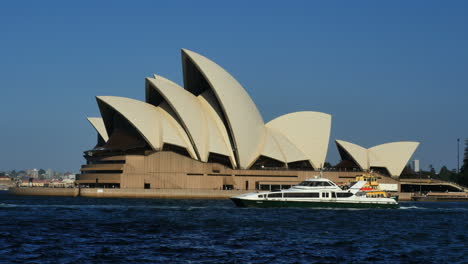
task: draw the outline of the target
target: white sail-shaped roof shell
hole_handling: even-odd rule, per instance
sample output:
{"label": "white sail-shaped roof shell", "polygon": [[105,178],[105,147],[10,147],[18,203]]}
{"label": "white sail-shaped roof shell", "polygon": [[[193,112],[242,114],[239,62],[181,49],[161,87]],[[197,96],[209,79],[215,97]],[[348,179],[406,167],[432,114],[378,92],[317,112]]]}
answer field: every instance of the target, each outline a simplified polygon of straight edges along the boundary
{"label": "white sail-shaped roof shell", "polygon": [[368,150],[365,148],[355,144],[348,142],[340,140],[335,140],[336,144],[340,146],[343,149],[350,155],[360,168],[364,170],[368,170],[369,169]]}
{"label": "white sail-shaped roof shell", "polygon": [[[127,121],[131,123],[151,147],[155,150],[162,150],[163,145],[166,143],[171,144],[185,148],[192,158],[197,159],[197,157],[190,141],[184,130],[171,114],[161,107],[156,107],[150,104],[129,98],[110,96],[97,96],[98,103],[103,103],[110,107],[122,115]],[[106,124],[105,115],[103,115],[104,121],[108,135],[112,134],[111,128]]]}
{"label": "white sail-shaped roof shell", "polygon": [[192,140],[195,150],[202,161],[206,162],[208,157],[207,141],[208,135],[206,120],[204,112],[196,98],[196,97],[176,84],[160,76],[155,76],[155,78],[145,78],[150,83],[152,88],[157,90],[165,99],[180,119],[182,127],[184,127],[187,134]]}
{"label": "white sail-shaped roof shell", "polygon": [[288,163],[297,161],[308,160],[308,157],[290,141],[282,133],[277,131],[273,128],[266,127],[266,135],[264,145],[261,152],[261,155],[280,161],[284,163]]}
{"label": "white sail-shaped roof shell", "polygon": [[[231,136],[233,144],[237,154],[238,164],[239,168],[247,168],[255,161],[259,154],[260,147],[264,139],[265,133],[264,122],[259,112],[251,98],[237,80],[216,63],[201,55],[191,51],[182,49],[183,63],[192,63],[204,77],[213,91],[220,106],[227,124],[227,129]],[[190,90],[190,85],[186,84],[186,88]],[[184,78],[187,82],[190,78]],[[189,60],[184,59],[189,57]]]}
{"label": "white sail-shaped roof shell", "polygon": [[211,97],[207,95],[209,92],[205,94],[199,95],[197,99],[204,110],[207,121],[208,135],[209,149],[208,147],[209,152],[214,153],[220,154],[229,157],[232,167],[236,169],[237,164],[230,141],[228,133],[219,115],[209,102]]}
{"label": "white sail-shaped roof shell", "polygon": [[219,117],[205,100],[200,96],[197,97],[173,82],[160,76],[155,75],[154,78],[149,78],[145,79],[150,83],[152,89],[156,89],[159,94],[164,97],[165,101],[172,109],[177,116],[189,137],[200,160],[206,162],[210,153],[216,153],[229,157],[234,168],[236,165],[235,160],[226,130]]}
{"label": "white sail-shaped roof shell", "polygon": [[109,138],[107,132],[102,118],[96,117],[88,117],[87,119],[95,129],[104,141],[105,142],[107,142]]}
{"label": "white sail-shaped roof shell", "polygon": [[275,138],[272,132],[268,129],[267,128],[264,144],[262,150],[260,154],[261,156],[265,156],[276,160],[281,162],[286,163],[286,158],[284,154],[281,150],[281,148]]}
{"label": "white sail-shaped roof shell", "polygon": [[308,157],[297,147],[284,135],[280,132],[277,131],[273,128],[267,128],[268,131],[273,137],[276,141],[280,149],[283,154],[285,159],[284,162],[289,163],[299,161],[308,160]]}
{"label": "white sail-shaped roof shell", "polygon": [[418,142],[405,141],[399,142],[394,142],[378,145],[367,149],[352,143],[340,140],[336,140],[336,144],[343,148],[363,170],[367,170],[373,167],[382,167],[387,169],[391,176],[399,176],[420,143]]}
{"label": "white sail-shaped roof shell", "polygon": [[386,167],[391,175],[399,176],[402,172],[404,168],[415,151],[419,145],[419,142],[401,141],[403,142],[396,142],[388,143],[376,146],[369,149],[369,157],[371,166],[376,167]]}
{"label": "white sail-shaped roof shell", "polygon": [[314,168],[321,168],[324,164],[327,152],[331,128],[331,115],[319,112],[306,111],[287,114],[279,117],[265,124],[267,128],[272,128],[284,135],[293,145],[303,153]]}

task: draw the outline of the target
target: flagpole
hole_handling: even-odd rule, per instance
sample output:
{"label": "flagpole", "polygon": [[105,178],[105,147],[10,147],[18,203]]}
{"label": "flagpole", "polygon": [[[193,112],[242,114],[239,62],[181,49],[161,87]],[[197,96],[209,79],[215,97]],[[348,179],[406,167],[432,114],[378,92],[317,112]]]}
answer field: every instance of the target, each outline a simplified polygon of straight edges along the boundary
{"label": "flagpole", "polygon": [[458,137],[457,142],[457,171],[458,175],[460,172],[459,159],[460,161],[459,154],[460,154],[459,147],[460,143],[460,139]]}

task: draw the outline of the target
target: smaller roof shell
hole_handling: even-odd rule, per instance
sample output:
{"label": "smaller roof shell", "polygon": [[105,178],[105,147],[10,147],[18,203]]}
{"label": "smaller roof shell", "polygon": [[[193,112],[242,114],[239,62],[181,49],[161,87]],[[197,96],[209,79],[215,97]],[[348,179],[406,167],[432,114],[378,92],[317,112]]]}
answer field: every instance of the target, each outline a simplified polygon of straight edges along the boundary
{"label": "smaller roof shell", "polygon": [[267,127],[266,130],[267,136],[265,137],[265,141],[261,155],[286,163],[294,162],[297,161],[308,160],[307,156],[298,148],[285,136],[280,132],[272,128]]}
{"label": "smaller roof shell", "polygon": [[420,143],[411,141],[392,142],[379,145],[367,149],[352,143],[340,140],[336,140],[337,146],[343,148],[354,160],[361,169],[366,170],[370,169],[372,167],[383,167],[387,169],[391,176],[399,176]]}
{"label": "smaller roof shell", "polygon": [[355,144],[346,141],[340,140],[335,140],[335,143],[349,154],[361,169],[365,170],[369,169],[368,150],[365,148]]}
{"label": "smaller roof shell", "polygon": [[264,142],[263,149],[261,152],[261,156],[265,156],[276,160],[281,162],[286,163],[286,158],[272,132],[267,129],[266,132],[265,140]]}
{"label": "smaller roof shell", "polygon": [[419,142],[405,141],[399,142],[394,142],[378,145],[373,147],[369,149],[369,157],[371,166],[379,167],[378,166],[387,168],[391,175],[399,176],[401,174],[409,160],[419,145]]}
{"label": "smaller roof shell", "polygon": [[321,168],[324,164],[327,152],[331,128],[331,115],[319,112],[307,111],[291,113],[281,116],[265,124],[267,128],[272,128],[284,135],[291,143],[305,155],[314,168]]}
{"label": "smaller roof shell", "polygon": [[109,138],[107,132],[102,118],[98,117],[88,117],[87,119],[95,129],[97,132],[105,142],[107,142]]}
{"label": "smaller roof shell", "polygon": [[[97,99],[102,115],[102,109],[101,105],[104,104],[110,107],[119,113],[133,125],[141,135],[154,150],[161,150],[165,142],[166,143],[176,145],[185,148],[192,158],[197,159],[197,157],[188,137],[183,129],[169,112],[161,107],[156,107],[150,104],[129,98],[110,96],[98,96]],[[108,135],[112,134],[110,122],[105,121],[107,116],[103,115],[104,122]]]}

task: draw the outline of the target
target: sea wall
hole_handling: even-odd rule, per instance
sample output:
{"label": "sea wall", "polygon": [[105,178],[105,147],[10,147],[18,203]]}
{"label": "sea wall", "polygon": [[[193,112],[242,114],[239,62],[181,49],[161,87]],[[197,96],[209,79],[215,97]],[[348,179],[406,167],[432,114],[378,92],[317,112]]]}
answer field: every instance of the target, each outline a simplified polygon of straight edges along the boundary
{"label": "sea wall", "polygon": [[110,198],[161,198],[184,199],[226,199],[230,197],[246,193],[246,191],[234,190],[217,190],[183,189],[110,189],[88,188],[82,188],[80,192],[80,196],[85,197]]}
{"label": "sea wall", "polygon": [[244,190],[211,190],[189,189],[112,189],[90,188],[55,188],[33,187],[27,188],[13,187],[8,189],[10,194],[19,195],[44,196],[62,196],[77,197],[75,196],[102,198],[161,198],[184,199],[226,199],[232,196],[240,195],[247,192]]}
{"label": "sea wall", "polygon": [[40,196],[65,196],[74,197],[78,196],[79,192],[80,191],[76,188],[55,188],[33,187],[29,187],[25,188],[19,187],[12,187],[8,189],[8,190],[10,194],[19,195]]}
{"label": "sea wall", "polygon": [[399,192],[401,193],[396,193],[399,197],[399,201],[411,201],[412,199],[411,200],[412,193],[403,193]]}

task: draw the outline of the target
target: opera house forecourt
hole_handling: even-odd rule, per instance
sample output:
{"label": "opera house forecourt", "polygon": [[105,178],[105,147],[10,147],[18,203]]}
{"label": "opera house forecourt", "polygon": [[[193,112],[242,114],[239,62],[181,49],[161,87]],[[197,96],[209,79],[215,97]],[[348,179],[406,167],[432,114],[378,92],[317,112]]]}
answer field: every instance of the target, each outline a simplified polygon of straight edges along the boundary
{"label": "opera house forecourt", "polygon": [[[268,190],[278,188],[287,188],[304,180],[318,175],[325,162],[329,143],[332,116],[326,113],[306,111],[285,114],[265,123],[255,104],[240,83],[224,69],[209,59],[195,52],[182,49],[182,60],[184,87],[158,75],[146,78],[145,88],[146,102],[115,96],[96,96],[101,116],[87,118],[98,134],[97,145],[92,149],[84,152],[86,161],[76,182],[82,187],[96,187],[104,189],[211,190],[220,192],[226,190]],[[342,159],[340,168],[324,171],[323,176],[337,182],[346,182],[365,171],[372,171],[380,177],[379,182],[396,185],[399,190],[398,178],[419,144],[415,142],[398,142],[385,144],[367,149],[345,141],[335,140]]]}

